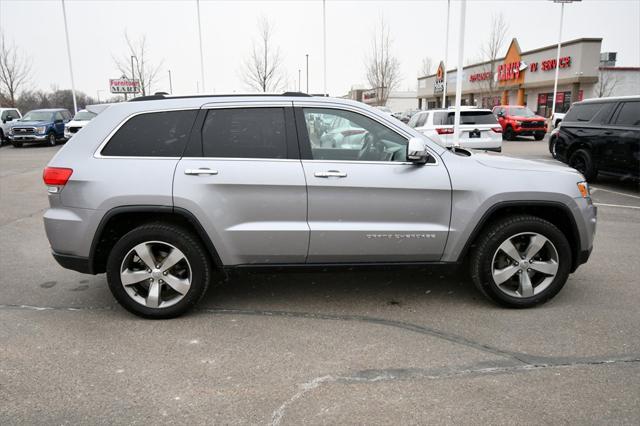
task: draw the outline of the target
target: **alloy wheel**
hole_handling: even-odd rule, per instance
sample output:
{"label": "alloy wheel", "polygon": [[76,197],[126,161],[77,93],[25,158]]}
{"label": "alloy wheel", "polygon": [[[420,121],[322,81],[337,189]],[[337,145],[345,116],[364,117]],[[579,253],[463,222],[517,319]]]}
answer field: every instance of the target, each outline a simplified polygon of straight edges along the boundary
{"label": "alloy wheel", "polygon": [[164,308],[174,305],[184,298],[191,286],[192,274],[191,266],[183,252],[174,246],[165,242],[157,241],[147,241],[139,244],[132,248],[123,259],[120,270],[120,280],[125,290],[131,299],[144,306],[151,308]]}
{"label": "alloy wheel", "polygon": [[506,239],[495,251],[491,265],[491,271],[494,282],[503,293],[516,298],[527,298],[540,294],[552,283],[558,271],[559,256],[555,247],[549,239],[539,233],[531,232],[526,232],[514,235]]}
{"label": "alloy wheel", "polygon": [[55,146],[56,144],[56,137],[54,133],[50,133],[48,139],[50,147],[51,146]]}

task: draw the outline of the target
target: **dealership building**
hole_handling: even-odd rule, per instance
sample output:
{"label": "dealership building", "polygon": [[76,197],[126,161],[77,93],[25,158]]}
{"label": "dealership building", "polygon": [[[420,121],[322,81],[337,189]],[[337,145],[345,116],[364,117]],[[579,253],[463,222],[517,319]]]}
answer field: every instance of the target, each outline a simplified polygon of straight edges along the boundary
{"label": "dealership building", "polygon": [[[465,66],[462,73],[462,104],[480,106],[489,108],[499,104],[524,105],[541,115],[549,117],[552,107],[555,72],[557,66],[559,73],[556,100],[556,111],[565,112],[573,102],[584,99],[603,96],[640,95],[640,67],[615,67],[615,53],[601,53],[602,38],[582,38],[562,43],[560,59],[556,64],[557,44],[522,52],[517,41],[514,37],[504,58]],[[435,74],[418,78],[417,93],[419,109],[441,108],[444,86],[444,64],[441,62]],[[453,105],[458,72],[454,69],[447,71],[447,88],[446,105]]]}

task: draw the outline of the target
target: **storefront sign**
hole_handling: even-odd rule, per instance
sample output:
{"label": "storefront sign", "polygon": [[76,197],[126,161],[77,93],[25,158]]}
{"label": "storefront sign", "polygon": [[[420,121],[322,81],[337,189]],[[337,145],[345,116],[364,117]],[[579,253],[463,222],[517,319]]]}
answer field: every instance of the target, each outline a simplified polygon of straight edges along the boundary
{"label": "storefront sign", "polygon": [[580,89],[578,92],[578,101],[582,101],[584,97],[584,93],[583,89]]}
{"label": "storefront sign", "polygon": [[556,95],[556,101],[554,102],[562,104],[564,101],[565,96],[564,92],[557,92]]}
{"label": "storefront sign", "polygon": [[478,73],[470,75],[469,80],[471,82],[490,80],[492,76],[491,72],[481,72],[483,73]]}
{"label": "storefront sign", "polygon": [[109,79],[110,91],[112,93],[140,93],[140,81],[137,79],[133,79],[122,78],[118,79]]}
{"label": "storefront sign", "polygon": [[439,65],[436,73],[436,77],[434,83],[434,93],[442,93],[444,90],[444,73],[445,69],[444,67],[444,63],[441,61]]}
{"label": "storefront sign", "polygon": [[[549,59],[539,63],[537,62],[531,63],[529,66],[529,72],[536,72],[539,68],[543,71],[548,71],[552,70],[556,68],[556,59]],[[560,68],[569,68],[571,65],[571,56],[567,56],[560,58]]]}
{"label": "storefront sign", "polygon": [[511,63],[500,64],[498,67],[498,80],[500,81],[517,80],[520,76],[520,71],[521,61],[509,62]]}
{"label": "storefront sign", "polygon": [[547,99],[547,95],[543,93],[542,93],[538,95],[538,105],[546,105]]}

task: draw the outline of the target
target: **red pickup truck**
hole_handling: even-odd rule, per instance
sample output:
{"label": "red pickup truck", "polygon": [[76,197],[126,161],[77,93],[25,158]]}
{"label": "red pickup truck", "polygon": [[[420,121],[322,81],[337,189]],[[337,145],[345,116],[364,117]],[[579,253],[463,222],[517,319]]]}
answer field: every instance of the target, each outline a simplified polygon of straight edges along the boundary
{"label": "red pickup truck", "polygon": [[534,136],[535,140],[542,140],[547,130],[547,126],[545,118],[537,115],[529,109],[523,106],[503,105],[493,107],[493,112],[502,128],[504,140],[512,140],[517,136]]}

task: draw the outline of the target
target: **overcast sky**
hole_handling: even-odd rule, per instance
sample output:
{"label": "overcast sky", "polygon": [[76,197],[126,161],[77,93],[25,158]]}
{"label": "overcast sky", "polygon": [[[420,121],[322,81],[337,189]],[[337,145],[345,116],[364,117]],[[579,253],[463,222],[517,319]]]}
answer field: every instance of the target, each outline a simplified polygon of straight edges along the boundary
{"label": "overcast sky", "polygon": [[[200,78],[200,70],[195,0],[151,1],[80,1],[66,0],[76,89],[94,96],[99,89],[103,98],[108,94],[108,79],[120,76],[112,58],[126,53],[123,34],[126,30],[134,38],[146,34],[151,61],[164,61],[160,80],[151,90],[168,90],[168,69],[172,74],[174,93],[194,93]],[[298,69],[302,69],[302,87],[305,87],[305,53],[309,54],[310,92],[322,92],[322,1],[241,1],[201,0],[201,12],[206,86],[207,92],[246,92],[248,88],[242,78],[242,64],[250,52],[258,18],[264,14],[275,26],[275,39],[285,59],[284,68],[290,79],[290,89],[297,89]],[[345,94],[352,85],[365,84],[364,65],[374,27],[381,15],[389,23],[393,40],[393,52],[401,63],[402,89],[414,89],[422,58],[429,55],[436,64],[444,57],[444,38],[446,19],[446,0],[404,1],[352,1],[328,0],[326,4],[327,20],[327,83],[329,94],[337,96]],[[33,73],[31,88],[48,89],[55,85],[61,88],[70,88],[61,5],[61,1],[0,0],[0,25],[8,41],[14,41],[32,61]],[[500,1],[468,0],[464,60],[478,57],[480,45],[488,36],[492,14],[502,12],[509,25],[508,38],[517,37],[523,51],[552,44],[557,41],[560,6],[547,0],[506,0]],[[640,66],[640,0],[586,0],[565,6],[563,41],[584,37],[602,37],[602,51],[617,51],[619,66]],[[459,1],[452,0],[449,63],[455,65],[459,24]]]}

